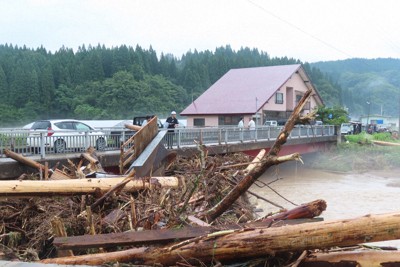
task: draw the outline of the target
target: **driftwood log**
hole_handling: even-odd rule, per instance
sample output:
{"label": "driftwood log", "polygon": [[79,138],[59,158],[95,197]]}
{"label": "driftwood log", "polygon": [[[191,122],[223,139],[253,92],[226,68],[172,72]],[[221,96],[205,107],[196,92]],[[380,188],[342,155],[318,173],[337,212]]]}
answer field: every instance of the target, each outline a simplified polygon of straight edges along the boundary
{"label": "driftwood log", "polygon": [[140,126],[129,124],[125,124],[124,127],[131,130],[136,131],[138,131],[142,129],[142,127]]}
{"label": "driftwood log", "polygon": [[[83,194],[104,193],[106,192],[123,181],[126,177],[118,178],[80,179],[60,180],[46,181],[18,180],[4,181],[0,181],[0,197],[19,197],[42,196],[67,195],[79,195]],[[124,186],[123,191],[132,192],[145,189],[162,188],[178,188],[179,185],[179,181],[177,177],[153,177],[149,178],[137,178],[130,181]]]}
{"label": "driftwood log", "polygon": [[23,156],[8,149],[4,149],[4,154],[8,157],[13,159],[23,164],[36,169],[39,171],[43,171],[45,170],[45,166],[29,158]]}
{"label": "driftwood log", "polygon": [[[282,145],[286,143],[287,138],[294,127],[296,122],[298,121],[302,110],[311,95],[312,91],[310,88],[303,96],[296,107],[273,145],[267,154],[260,159],[261,164],[253,164],[255,165],[231,191],[216,205],[205,213],[203,216],[209,222],[214,220],[231,207],[234,202],[244,193],[248,190],[255,181],[270,167],[282,163],[284,160],[278,157]],[[293,160],[300,159],[299,154],[293,154],[293,155],[286,157],[285,160]]]}
{"label": "driftwood log", "polygon": [[43,260],[42,263],[72,264],[81,264],[98,265],[107,262],[128,262],[152,265],[158,263],[164,265],[174,265],[180,261],[191,262],[194,258],[196,263],[203,262],[207,264],[214,260],[222,262],[242,258],[263,257],[280,252],[297,251],[303,251],[308,249],[327,248],[334,246],[350,246],[362,243],[389,240],[400,239],[400,212],[376,215],[368,215],[353,219],[346,219],[297,225],[290,225],[273,228],[257,228],[216,232],[203,237],[161,248],[139,248],[122,251]]}
{"label": "driftwood log", "polygon": [[327,206],[325,201],[323,200],[316,200],[309,203],[303,204],[288,211],[285,211],[277,214],[273,216],[262,219],[263,222],[274,222],[284,220],[286,220],[304,218],[313,218],[320,215],[326,208]]}
{"label": "driftwood log", "polygon": [[400,143],[387,142],[383,141],[376,140],[372,140],[371,142],[376,145],[385,146],[400,146]]}

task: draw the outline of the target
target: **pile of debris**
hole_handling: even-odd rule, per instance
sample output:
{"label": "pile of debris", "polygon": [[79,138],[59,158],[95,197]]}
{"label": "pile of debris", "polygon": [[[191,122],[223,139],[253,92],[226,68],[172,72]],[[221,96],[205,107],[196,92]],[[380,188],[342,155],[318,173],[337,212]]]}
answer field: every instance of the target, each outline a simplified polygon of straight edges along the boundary
{"label": "pile of debris", "polygon": [[[277,156],[291,130],[299,119],[299,115],[311,92],[304,95],[273,146],[268,152],[261,150],[258,156],[252,159],[242,153],[209,157],[206,146],[198,145],[198,153],[189,158],[175,157],[165,168],[165,176],[135,177],[135,172],[129,171],[126,175],[104,178],[86,178],[102,169],[93,150],[83,155],[79,164],[50,169],[19,156],[19,161],[39,169],[39,175],[10,181],[0,181],[0,240],[2,253],[0,259],[32,261],[43,263],[101,265],[125,262],[130,264],[174,266],[220,266],[224,264],[240,263],[257,266],[321,266],[322,262],[326,264],[344,262],[350,266],[364,266],[366,259],[368,266],[394,266],[400,257],[397,251],[367,250],[357,245],[366,242],[400,239],[400,213],[370,215],[360,218],[326,222],[313,218],[320,215],[327,208],[324,200],[318,200],[299,206],[292,210],[280,210],[276,214],[256,219],[253,208],[245,195],[253,193],[248,189],[269,167],[288,161],[301,159],[298,153],[285,156]],[[17,158],[11,151],[6,151],[9,156]],[[268,201],[265,197],[256,195],[261,199]]]}

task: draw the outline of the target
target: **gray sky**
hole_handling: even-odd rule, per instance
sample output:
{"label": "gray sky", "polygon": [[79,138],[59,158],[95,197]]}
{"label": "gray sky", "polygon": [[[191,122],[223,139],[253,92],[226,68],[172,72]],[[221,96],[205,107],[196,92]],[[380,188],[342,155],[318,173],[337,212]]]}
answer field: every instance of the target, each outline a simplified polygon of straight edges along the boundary
{"label": "gray sky", "polygon": [[126,45],[135,47],[137,44],[147,50],[151,45],[159,56],[161,52],[171,53],[178,57],[190,50],[205,51],[229,44],[235,50],[245,47],[256,48],[267,53],[272,57],[291,57],[309,62],[344,59],[356,57],[367,58],[389,57],[400,58],[400,1],[395,0],[200,0],[14,0],[0,0],[0,44],[25,45],[30,48],[36,48],[42,45],[53,52],[64,46],[76,50],[81,44],[90,45],[104,44],[108,47]]}

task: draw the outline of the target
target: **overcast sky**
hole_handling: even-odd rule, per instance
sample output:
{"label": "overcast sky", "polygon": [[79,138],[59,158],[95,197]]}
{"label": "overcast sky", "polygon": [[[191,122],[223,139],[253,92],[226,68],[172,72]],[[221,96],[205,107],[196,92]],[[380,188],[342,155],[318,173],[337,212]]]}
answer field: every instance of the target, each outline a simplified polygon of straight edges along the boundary
{"label": "overcast sky", "polygon": [[190,50],[213,50],[217,47],[229,45],[235,50],[245,47],[256,48],[267,53],[272,57],[291,57],[306,62],[346,59],[355,57],[364,58],[400,58],[400,0],[199,0],[10,0],[0,0],[0,44],[25,45],[30,48],[36,48],[42,45],[47,49],[54,52],[63,46],[76,50],[81,44],[90,45],[104,44],[108,47],[118,46],[123,44],[134,47],[138,44],[147,50],[151,45],[158,55],[170,53],[178,57]]}

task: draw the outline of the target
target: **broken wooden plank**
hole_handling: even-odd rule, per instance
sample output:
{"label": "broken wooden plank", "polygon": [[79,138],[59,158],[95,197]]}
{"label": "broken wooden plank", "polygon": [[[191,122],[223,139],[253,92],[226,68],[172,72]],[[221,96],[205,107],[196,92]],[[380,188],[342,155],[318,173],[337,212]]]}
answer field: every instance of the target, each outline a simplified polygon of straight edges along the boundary
{"label": "broken wooden plank", "polygon": [[[43,181],[22,180],[0,181],[0,196],[5,197],[18,197],[41,196],[68,195],[93,194],[99,191],[104,193],[123,181],[126,177],[119,177],[115,178],[79,179]],[[136,178],[127,183],[123,189],[123,191],[132,192],[145,189],[162,188],[178,188],[179,184],[178,178],[174,177],[154,177],[148,178]]]}
{"label": "broken wooden plank", "polygon": [[[133,130],[136,128],[136,133],[121,146],[120,164],[120,168],[121,174],[125,173],[125,167],[132,163],[132,161],[136,159],[143,152],[147,146],[157,134],[158,130],[157,117],[153,117],[146,125],[142,127],[133,125],[124,125],[126,127]],[[130,147],[128,146],[134,144],[134,147]],[[128,147],[127,152],[124,148]]]}
{"label": "broken wooden plank", "polygon": [[[120,233],[99,234],[95,236],[88,235],[67,237],[61,238],[56,237],[53,242],[53,245],[59,249],[67,249],[80,250],[89,248],[125,246],[136,245],[156,244],[158,245],[185,240],[206,235],[215,232],[228,229],[235,229],[233,230],[249,228],[264,227],[270,225],[270,222],[252,222],[252,223],[221,226],[216,227],[214,226],[204,226],[186,227],[179,229],[143,230],[145,231],[131,231]],[[319,219],[296,219],[283,221],[270,226],[272,227],[277,227],[285,225],[308,223],[319,221]]]}
{"label": "broken wooden plank", "polygon": [[[58,217],[54,217],[51,221],[51,223],[54,235],[57,237],[67,237],[67,235],[64,224],[60,218]],[[58,257],[71,256],[73,256],[74,255],[72,251],[70,250],[58,250],[57,253]]]}

